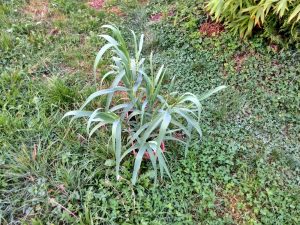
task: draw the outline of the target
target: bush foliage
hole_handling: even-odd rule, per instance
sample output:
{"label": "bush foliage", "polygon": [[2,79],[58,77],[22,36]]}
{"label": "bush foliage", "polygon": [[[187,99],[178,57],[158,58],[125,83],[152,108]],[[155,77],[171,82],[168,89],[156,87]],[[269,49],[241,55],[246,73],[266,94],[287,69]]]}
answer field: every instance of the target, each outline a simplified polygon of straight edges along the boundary
{"label": "bush foliage", "polygon": [[265,35],[274,40],[278,40],[277,34],[281,34],[290,35],[294,41],[299,40],[300,18],[300,5],[299,1],[289,0],[221,0],[210,0],[206,7],[216,20],[223,21],[229,29],[230,29],[235,33],[239,33],[241,37],[247,37],[251,36],[254,30],[258,28],[263,28]]}

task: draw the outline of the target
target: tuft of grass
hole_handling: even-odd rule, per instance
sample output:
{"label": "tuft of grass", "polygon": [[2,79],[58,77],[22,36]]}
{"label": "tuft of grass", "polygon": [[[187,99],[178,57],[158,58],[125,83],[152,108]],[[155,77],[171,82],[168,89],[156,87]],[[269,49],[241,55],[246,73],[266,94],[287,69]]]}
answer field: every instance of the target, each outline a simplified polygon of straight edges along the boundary
{"label": "tuft of grass", "polygon": [[46,95],[48,99],[49,103],[56,105],[69,105],[76,102],[76,94],[77,90],[73,87],[68,86],[64,80],[60,79],[57,77],[53,77],[47,81],[47,86]]}

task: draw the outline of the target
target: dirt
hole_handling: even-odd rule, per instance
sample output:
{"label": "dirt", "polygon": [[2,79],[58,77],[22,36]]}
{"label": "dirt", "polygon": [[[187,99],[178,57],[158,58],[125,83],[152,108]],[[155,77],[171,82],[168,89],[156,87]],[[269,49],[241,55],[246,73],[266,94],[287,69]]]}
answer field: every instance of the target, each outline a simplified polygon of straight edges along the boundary
{"label": "dirt", "polygon": [[[158,13],[155,13],[151,15],[150,16],[150,21],[154,22],[158,22],[165,16],[167,16],[161,12]],[[167,14],[168,17],[171,17],[175,15],[174,9],[171,9]]]}
{"label": "dirt", "polygon": [[219,23],[213,22],[206,22],[200,25],[199,32],[204,35],[210,37],[217,36],[221,34],[225,30],[223,25]]}
{"label": "dirt", "polygon": [[161,12],[160,13],[156,13],[151,15],[150,18],[151,21],[155,21],[156,22],[161,20],[163,15]]}
{"label": "dirt", "polygon": [[54,28],[49,31],[49,35],[54,36],[60,34],[60,30],[56,27]]}
{"label": "dirt", "polygon": [[120,17],[127,15],[117,6],[113,6],[109,8],[106,10],[108,13],[114,14],[118,16],[122,16]]}
{"label": "dirt", "polygon": [[274,53],[278,53],[279,51],[279,46],[275,44],[271,44],[270,47]]}
{"label": "dirt", "polygon": [[249,54],[245,52],[241,52],[243,53],[236,54],[234,57],[235,65],[235,70],[239,72],[241,71],[243,64],[247,58],[248,58]]}
{"label": "dirt", "polygon": [[121,7],[116,6],[106,7],[106,2],[108,1],[104,0],[91,0],[93,1],[89,1],[88,4],[90,7],[96,10],[104,10],[108,13],[114,14],[118,16],[123,16],[127,15],[119,8]]}
{"label": "dirt", "polygon": [[149,3],[149,0],[139,0],[139,4],[140,3],[145,5]]}
{"label": "dirt", "polygon": [[91,0],[93,1],[89,1],[88,4],[90,7],[95,9],[98,10],[103,8],[105,3],[105,0]]}
{"label": "dirt", "polygon": [[35,19],[42,19],[47,17],[49,13],[49,2],[46,0],[31,0],[26,6],[24,9],[25,14],[30,15]]}
{"label": "dirt", "polygon": [[[250,218],[255,218],[255,215],[251,207],[247,203],[245,197],[239,194],[224,194],[221,192],[217,192],[218,199],[222,198],[226,201],[225,205],[221,204],[221,202],[217,201],[215,202],[216,206],[221,207],[218,212],[218,216],[222,217],[226,214],[229,214],[236,223],[237,224],[243,224],[245,223],[244,219],[246,215],[252,217]],[[240,206],[243,205],[243,207]]]}
{"label": "dirt", "polygon": [[174,138],[178,139],[183,141],[186,137],[186,135],[182,132],[175,132],[173,136],[174,136]]}
{"label": "dirt", "polygon": [[57,10],[56,11],[50,12],[50,13],[49,17],[50,16],[52,21],[64,21],[66,19],[65,15]]}
{"label": "dirt", "polygon": [[[31,16],[34,20],[41,21],[63,21],[65,20],[65,16],[58,10],[52,9],[51,11],[50,9],[48,0],[32,0],[23,8],[22,12],[27,15]],[[57,28],[51,28],[53,29],[49,31],[50,35],[57,34],[58,32]]]}
{"label": "dirt", "polygon": [[249,57],[253,56],[257,58],[259,57],[259,55],[253,51],[243,51],[245,52],[238,53],[234,55],[233,59],[235,62],[235,70],[238,72],[240,72],[245,62]]}

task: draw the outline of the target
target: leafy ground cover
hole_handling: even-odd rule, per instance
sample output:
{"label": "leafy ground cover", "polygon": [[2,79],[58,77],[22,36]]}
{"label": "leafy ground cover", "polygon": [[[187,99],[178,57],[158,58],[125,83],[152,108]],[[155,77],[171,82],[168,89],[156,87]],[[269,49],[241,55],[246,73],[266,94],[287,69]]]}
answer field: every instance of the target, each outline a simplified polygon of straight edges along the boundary
{"label": "leafy ground cover", "polygon": [[[0,92],[0,224],[247,224],[300,224],[300,154],[299,150],[300,54],[297,48],[282,49],[278,46],[270,44],[259,35],[248,41],[239,39],[211,21],[204,10],[203,1],[133,1],[107,1],[103,6],[101,1],[77,1],[73,0],[25,1],[0,1]],[[147,44],[144,55],[154,51],[154,62],[167,65],[169,80],[176,74],[177,80],[175,89],[181,92],[191,91],[197,94],[223,84],[229,86],[226,90],[203,103],[204,108],[201,124],[203,131],[202,145],[192,147],[186,159],[178,146],[168,145],[166,154],[173,179],[160,182],[157,186],[153,186],[153,175],[145,161],[137,186],[132,186],[130,182],[132,158],[121,167],[125,179],[117,183],[114,175],[113,154],[109,141],[109,133],[100,132],[88,141],[85,128],[80,122],[75,122],[70,128],[67,121],[59,121],[65,112],[80,107],[86,97],[96,89],[92,72],[93,59],[104,42],[97,36],[103,32],[100,26],[112,21],[130,35],[129,28],[145,35]],[[105,61],[99,68],[99,78],[105,71]]]}

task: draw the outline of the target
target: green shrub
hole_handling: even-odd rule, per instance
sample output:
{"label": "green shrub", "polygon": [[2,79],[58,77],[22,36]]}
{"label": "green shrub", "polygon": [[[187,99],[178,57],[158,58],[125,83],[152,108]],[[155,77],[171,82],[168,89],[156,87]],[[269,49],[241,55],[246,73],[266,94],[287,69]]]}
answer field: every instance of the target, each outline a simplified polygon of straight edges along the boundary
{"label": "green shrub", "polygon": [[[80,109],[66,113],[64,117],[69,116],[75,118],[88,117],[87,130],[90,136],[103,127],[107,126],[111,126],[112,138],[112,144],[116,160],[116,171],[117,179],[120,179],[120,165],[123,159],[132,153],[136,155],[132,177],[132,183],[135,184],[143,158],[149,158],[155,171],[155,180],[157,179],[158,169],[163,179],[164,173],[170,175],[164,154],[164,142],[169,140],[172,141],[177,141],[185,145],[185,155],[187,152],[192,136],[192,130],[196,130],[200,140],[202,134],[199,124],[200,120],[201,106],[200,101],[208,97],[214,93],[224,88],[223,85],[199,97],[191,93],[180,94],[176,92],[170,92],[172,88],[172,83],[169,87],[168,94],[163,94],[161,89],[166,71],[162,65],[156,73],[152,61],[152,53],[149,60],[149,65],[146,65],[146,59],[141,57],[144,35],[141,35],[139,43],[133,31],[134,49],[134,58],[132,58],[127,45],[120,31],[116,27],[109,25],[103,26],[112,30],[113,36],[101,35],[108,43],[101,48],[96,58],[94,66],[94,74],[98,65],[104,54],[108,49],[112,49],[113,56],[112,57],[113,64],[110,66],[111,70],[104,75],[101,82],[101,87],[104,80],[110,76],[114,77],[109,88],[100,90],[89,96],[86,101]],[[107,96],[105,109],[99,108],[93,111],[87,111],[83,110],[91,101],[100,96]],[[186,138],[180,140],[174,136],[179,133]],[[122,98],[117,98],[120,94]]]}
{"label": "green shrub", "polygon": [[294,41],[299,39],[300,3],[294,0],[238,0],[210,0],[206,7],[216,20],[224,22],[230,30],[240,34],[241,37],[247,37],[251,36],[255,28],[264,28],[264,34],[275,41],[279,41],[278,34],[287,34],[292,36]]}

